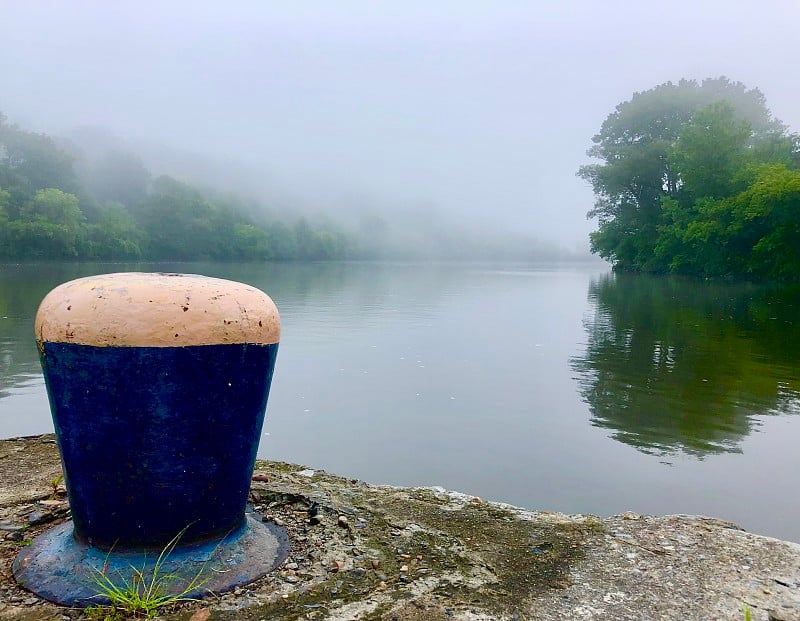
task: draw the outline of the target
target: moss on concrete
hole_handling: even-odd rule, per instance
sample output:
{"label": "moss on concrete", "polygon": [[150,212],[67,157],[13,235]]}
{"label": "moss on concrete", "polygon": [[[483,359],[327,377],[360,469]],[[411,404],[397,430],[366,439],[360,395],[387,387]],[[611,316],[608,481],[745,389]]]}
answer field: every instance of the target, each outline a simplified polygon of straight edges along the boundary
{"label": "moss on concrete", "polygon": [[[166,611],[161,618],[177,621],[324,619],[328,620],[419,621],[461,619],[472,621],[581,618],[593,621],[651,618],[682,621],[688,618],[741,619],[741,602],[747,602],[758,618],[799,609],[800,546],[744,533],[716,520],[683,516],[653,518],[627,514],[604,519],[549,513],[535,513],[437,489],[379,487],[286,463],[258,462],[250,499],[255,511],[287,529],[293,549],[284,567],[233,593],[220,594]],[[64,611],[26,593],[15,584],[8,568],[20,542],[6,539],[0,543],[0,620],[61,621]],[[17,439],[0,450],[0,480],[47,481],[55,462],[45,454],[56,449],[49,438]],[[15,487],[15,502],[0,508],[0,519],[15,528],[17,538],[35,536],[64,518],[45,502],[39,501],[40,488],[30,491]],[[33,511],[52,511],[51,521],[20,530]],[[86,618],[84,611],[65,611],[71,620]],[[17,479],[3,478],[13,471]]]}

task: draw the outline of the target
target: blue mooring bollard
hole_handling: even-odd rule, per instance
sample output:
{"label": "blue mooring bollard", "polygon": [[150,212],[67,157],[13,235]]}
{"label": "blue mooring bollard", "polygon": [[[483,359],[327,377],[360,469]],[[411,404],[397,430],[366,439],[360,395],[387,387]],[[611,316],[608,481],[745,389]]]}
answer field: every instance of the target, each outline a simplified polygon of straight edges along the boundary
{"label": "blue mooring bollard", "polygon": [[285,560],[289,547],[285,531],[246,513],[247,499],[280,337],[280,319],[273,301],[258,289],[237,282],[183,274],[118,273],[82,278],[58,286],[43,299],[36,317],[36,333],[73,519],[41,535],[19,553],[12,566],[15,577],[24,587],[49,600],[69,606],[98,604],[98,574],[129,579],[132,568],[151,572],[160,552],[180,533],[178,544],[158,569],[171,578],[173,592],[179,593],[201,572],[197,587],[186,596],[225,591],[261,577]]}

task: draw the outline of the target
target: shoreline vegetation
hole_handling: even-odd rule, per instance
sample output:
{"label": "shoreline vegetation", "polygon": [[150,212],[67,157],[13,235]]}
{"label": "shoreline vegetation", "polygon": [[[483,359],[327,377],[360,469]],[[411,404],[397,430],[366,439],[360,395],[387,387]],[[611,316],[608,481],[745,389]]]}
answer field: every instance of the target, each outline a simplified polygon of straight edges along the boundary
{"label": "shoreline vegetation", "polygon": [[470,230],[448,221],[435,211],[388,215],[375,210],[334,216],[281,212],[254,199],[195,185],[164,175],[154,177],[139,156],[129,151],[117,141],[99,145],[87,138],[87,145],[80,144],[80,138],[62,139],[28,131],[8,122],[0,112],[0,262],[40,260],[75,261],[124,261],[403,260],[426,259],[455,260],[582,260],[587,257],[518,234]]}
{"label": "shoreline vegetation", "polygon": [[602,162],[581,167],[577,175],[591,184],[597,201],[586,217],[598,219],[599,229],[590,235],[592,252],[611,262],[616,271],[682,274],[703,277],[792,280],[800,279],[800,136],[789,132],[786,125],[773,117],[761,92],[722,77],[714,79],[668,82],[632,96],[607,117],[586,154]]}

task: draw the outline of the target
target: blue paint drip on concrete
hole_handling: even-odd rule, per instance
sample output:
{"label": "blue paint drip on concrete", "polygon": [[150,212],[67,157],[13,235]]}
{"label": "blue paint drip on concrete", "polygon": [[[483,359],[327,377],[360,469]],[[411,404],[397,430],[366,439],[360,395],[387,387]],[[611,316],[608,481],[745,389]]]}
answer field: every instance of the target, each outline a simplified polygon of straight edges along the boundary
{"label": "blue paint drip on concrete", "polygon": [[76,538],[102,548],[126,549],[159,548],[187,526],[183,543],[223,536],[242,524],[276,356],[278,345],[229,344],[182,347],[101,347],[64,343],[44,343],[41,359],[64,467]]}

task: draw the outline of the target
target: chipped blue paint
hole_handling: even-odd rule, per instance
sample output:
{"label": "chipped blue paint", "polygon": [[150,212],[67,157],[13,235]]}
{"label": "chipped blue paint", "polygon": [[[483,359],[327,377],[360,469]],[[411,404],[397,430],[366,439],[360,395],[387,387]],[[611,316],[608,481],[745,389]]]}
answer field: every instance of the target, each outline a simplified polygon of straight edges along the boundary
{"label": "chipped blue paint", "polygon": [[[96,604],[98,572],[117,574],[122,582],[135,570],[152,573],[158,555],[180,536],[160,572],[182,578],[167,589],[172,595],[181,592],[198,571],[198,564],[212,573],[205,587],[218,593],[259,578],[285,560],[289,547],[285,531],[246,514],[246,505],[278,348],[280,321],[273,303],[264,293],[240,283],[176,275],[115,274],[67,282],[49,293],[38,310],[35,328],[73,519],[39,536],[16,556],[13,575],[28,589],[52,601],[68,605]],[[193,293],[199,296],[203,320],[185,323]],[[193,337],[179,346],[175,320],[176,313],[183,333]],[[237,326],[235,330],[222,329],[218,321]],[[244,323],[227,316],[238,311]]]}
{"label": "chipped blue paint", "polygon": [[217,538],[242,525],[278,345],[228,344],[179,347],[102,347],[45,341],[40,355],[63,463],[76,538],[99,548],[131,549],[160,548],[186,526],[185,543]]}
{"label": "chipped blue paint", "polygon": [[175,576],[165,590],[178,595],[202,567],[204,584],[189,596],[223,592],[263,576],[284,561],[290,548],[285,530],[244,513],[279,344],[225,344],[176,347],[102,347],[71,343],[43,342],[40,352],[73,519],[35,538],[31,545],[20,551],[12,566],[16,579],[28,589],[49,600],[72,607],[103,603],[97,584],[98,572],[103,571],[119,584],[131,580],[134,569],[151,573],[161,550],[180,532],[181,538],[160,571]]}

